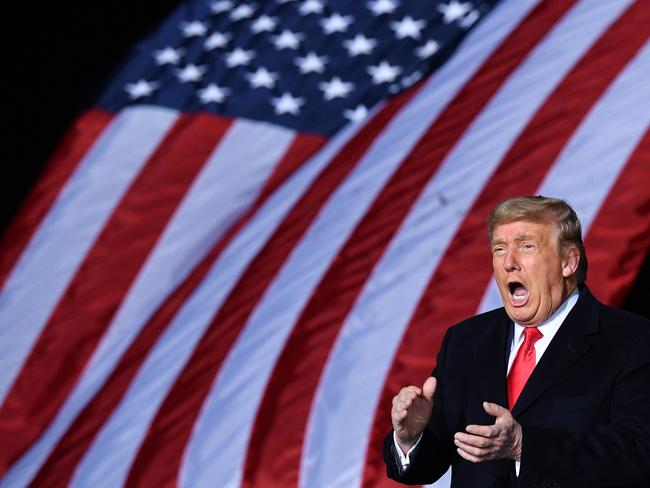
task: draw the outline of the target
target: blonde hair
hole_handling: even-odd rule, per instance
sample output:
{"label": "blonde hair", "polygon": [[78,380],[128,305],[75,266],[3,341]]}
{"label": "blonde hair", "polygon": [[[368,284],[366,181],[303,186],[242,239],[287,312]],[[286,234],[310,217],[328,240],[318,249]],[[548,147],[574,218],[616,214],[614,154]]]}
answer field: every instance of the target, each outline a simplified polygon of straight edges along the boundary
{"label": "blonde hair", "polygon": [[572,246],[576,247],[580,254],[579,262],[575,275],[578,285],[586,282],[588,264],[583,242],[580,222],[575,212],[566,201],[542,196],[521,196],[511,198],[498,205],[490,215],[487,222],[488,226],[488,240],[491,245],[494,230],[497,226],[519,220],[527,220],[533,222],[554,224],[557,230],[560,248],[563,251]]}

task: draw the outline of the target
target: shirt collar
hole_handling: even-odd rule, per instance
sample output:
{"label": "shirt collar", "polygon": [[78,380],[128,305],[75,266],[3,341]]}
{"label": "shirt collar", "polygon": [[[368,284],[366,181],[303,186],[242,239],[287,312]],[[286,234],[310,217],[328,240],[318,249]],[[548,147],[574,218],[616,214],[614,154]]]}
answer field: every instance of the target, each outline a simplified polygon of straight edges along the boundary
{"label": "shirt collar", "polygon": [[[577,286],[570,295],[547,320],[538,326],[545,339],[550,340],[558,330],[571,310],[575,305],[579,297],[579,291]],[[514,341],[515,343],[519,341],[523,333],[525,327],[515,322],[514,323]]]}

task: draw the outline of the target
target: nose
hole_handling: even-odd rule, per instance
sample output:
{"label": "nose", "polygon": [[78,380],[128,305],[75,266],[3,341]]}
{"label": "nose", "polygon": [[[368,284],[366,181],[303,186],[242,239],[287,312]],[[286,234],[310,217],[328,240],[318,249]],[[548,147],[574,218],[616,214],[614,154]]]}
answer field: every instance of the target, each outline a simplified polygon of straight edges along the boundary
{"label": "nose", "polygon": [[512,271],[519,270],[519,266],[517,257],[516,250],[511,248],[508,248],[504,257],[503,265],[506,271]]}

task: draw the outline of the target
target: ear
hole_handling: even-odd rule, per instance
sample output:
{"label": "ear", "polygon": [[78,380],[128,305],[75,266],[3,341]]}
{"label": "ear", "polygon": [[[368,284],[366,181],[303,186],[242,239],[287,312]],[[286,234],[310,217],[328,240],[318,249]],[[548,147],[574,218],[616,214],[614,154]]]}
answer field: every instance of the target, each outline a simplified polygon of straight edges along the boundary
{"label": "ear", "polygon": [[575,274],[577,269],[580,257],[580,252],[575,246],[571,246],[565,251],[562,262],[562,273],[564,278],[568,278]]}

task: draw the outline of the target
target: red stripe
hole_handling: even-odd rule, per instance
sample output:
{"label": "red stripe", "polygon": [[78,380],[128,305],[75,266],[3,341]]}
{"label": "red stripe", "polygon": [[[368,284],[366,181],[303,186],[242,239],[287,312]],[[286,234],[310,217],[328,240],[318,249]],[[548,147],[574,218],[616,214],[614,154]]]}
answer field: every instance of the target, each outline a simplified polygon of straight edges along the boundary
{"label": "red stripe", "polygon": [[99,136],[112,120],[113,114],[96,109],[84,113],[68,131],[52,157],[43,173],[25,201],[12,223],[6,230],[0,245],[0,290],[4,286],[5,282],[18,259],[47,213],[59,195],[65,183],[73,173],[84,156],[88,152]]}
{"label": "red stripe", "polygon": [[[486,241],[486,217],[500,201],[511,196],[534,193],[552,164],[583,118],[620,71],[643,44],[647,36],[648,14],[637,4],[624,13],[616,23],[600,38],[556,89],[536,114],[506,155],[465,218],[429,283],[410,322],[395,358],[380,399],[370,439],[363,486],[383,486],[383,464],[381,448],[382,439],[390,429],[389,415],[392,398],[402,386],[415,382],[422,382],[430,373],[434,357],[447,327],[473,314],[478,306],[492,273]],[[505,46],[496,51],[499,55],[511,46],[521,47],[523,43],[537,42],[542,36],[529,37],[533,30],[544,25],[551,27],[567,7],[554,3],[556,10],[550,17],[545,5],[540,5],[505,42]],[[463,277],[463,288],[457,287],[458,275]]]}
{"label": "red stripe", "polygon": [[0,411],[0,443],[2,455],[0,470],[4,471],[43,431],[56,413],[80,375],[158,237],[190,185],[230,123],[222,119],[205,115],[181,116],[128,190],[85,259],[59,303],[30,354]]}
{"label": "red stripe", "polygon": [[269,241],[248,267],[212,321],[184,369],[163,402],[154,420],[131,468],[128,479],[129,484],[135,486],[165,486],[174,483],[178,474],[183,452],[200,409],[225,356],[276,273],[328,198],[355,165],[359,158],[393,115],[409,98],[403,96],[397,98],[382,111],[369,125],[362,129],[360,135],[348,144],[328,166],[282,222]]}
{"label": "red stripe", "polygon": [[277,166],[275,173],[276,177],[271,179],[249,211],[224,236],[219,242],[157,311],[142,329],[138,336],[123,355],[115,369],[106,382],[79,414],[52,451],[30,486],[37,487],[66,486],[70,481],[77,465],[103,425],[117,406],[148,354],[180,307],[188,298],[205,276],[217,258],[238,232],[250,219],[273,191],[291,175],[291,170],[295,170],[323,144],[325,138],[309,135],[298,135]]}
{"label": "red stripe", "polygon": [[[541,9],[520,29],[513,33],[513,38],[494,54],[477,74],[449,105],[395,174],[330,268],[311,299],[289,339],[272,375],[262,402],[250,442],[251,447],[244,472],[244,486],[292,486],[297,484],[304,433],[312,401],[323,367],[341,326],[374,266],[410,208],[439,165],[465,130],[528,52],[569,6],[570,1],[563,4],[556,3],[555,10]],[[484,252],[484,236],[481,240]],[[539,180],[544,173],[539,171]]]}
{"label": "red stripe", "polygon": [[585,239],[585,245],[589,261],[588,283],[590,288],[599,299],[614,306],[620,306],[636,276],[650,247],[650,131],[647,131],[638,145],[617,180],[595,219]]}

